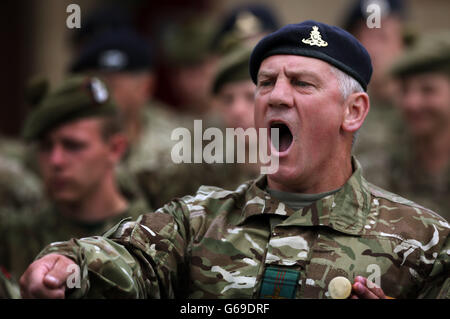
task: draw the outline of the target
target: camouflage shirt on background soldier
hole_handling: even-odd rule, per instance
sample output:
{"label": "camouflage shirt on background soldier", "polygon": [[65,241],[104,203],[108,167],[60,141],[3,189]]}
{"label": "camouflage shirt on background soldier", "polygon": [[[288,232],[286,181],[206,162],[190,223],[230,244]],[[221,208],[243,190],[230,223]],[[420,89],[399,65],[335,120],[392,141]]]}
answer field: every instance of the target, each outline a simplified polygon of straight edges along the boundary
{"label": "camouflage shirt on background soldier", "polygon": [[378,101],[375,99],[371,99],[371,109],[363,125],[359,131],[356,138],[353,153],[360,160],[363,167],[365,177],[368,181],[386,189],[390,189],[390,181],[389,170],[391,151],[396,148],[395,144],[398,138],[399,130],[399,123],[401,123],[401,119],[398,111],[392,103]]}
{"label": "camouflage shirt on background soldier", "polygon": [[38,175],[33,170],[28,167],[28,155],[25,144],[17,140],[6,138],[0,138],[0,210],[8,210],[16,213],[35,210],[39,208],[42,203],[43,197],[42,183]]}
{"label": "camouflage shirt on background soldier", "polygon": [[94,223],[83,222],[74,220],[64,216],[57,210],[55,206],[48,204],[47,208],[33,213],[26,216],[6,214],[0,215],[0,240],[2,244],[0,248],[0,264],[10,272],[12,277],[17,280],[27,267],[44,247],[52,242],[68,240],[74,237],[78,238],[101,235],[123,219],[128,218],[136,219],[140,215],[148,210],[146,203],[142,200],[135,198],[130,200],[129,207],[123,212],[110,218]]}
{"label": "camouflage shirt on background soldier", "polygon": [[446,170],[437,176],[433,176],[422,169],[417,164],[417,159],[412,156],[413,152],[411,142],[403,133],[403,139],[398,138],[397,147],[392,150],[389,164],[390,170],[389,189],[406,197],[411,199],[420,204],[431,209],[443,217],[448,221],[450,220],[450,164]]}
{"label": "camouflage shirt on background soldier", "polygon": [[18,284],[12,279],[9,273],[7,273],[0,265],[0,299],[19,299],[20,297],[20,293]]}

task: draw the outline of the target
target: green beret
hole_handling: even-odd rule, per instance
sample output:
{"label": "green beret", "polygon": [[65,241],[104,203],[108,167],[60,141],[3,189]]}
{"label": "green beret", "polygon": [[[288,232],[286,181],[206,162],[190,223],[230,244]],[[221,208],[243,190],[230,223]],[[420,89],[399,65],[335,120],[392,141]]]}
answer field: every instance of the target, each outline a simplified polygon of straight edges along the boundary
{"label": "green beret", "polygon": [[223,85],[232,82],[236,82],[248,79],[248,80],[252,80],[249,73],[249,63],[251,52],[251,48],[243,47],[239,47],[224,57],[220,63],[212,86],[213,94],[218,94]]}
{"label": "green beret", "polygon": [[190,18],[185,21],[169,23],[164,27],[160,35],[162,50],[164,57],[171,65],[184,66],[194,65],[201,62],[211,54],[211,41],[213,33],[215,29],[215,25],[212,20],[201,16],[198,17]]}
{"label": "green beret", "polygon": [[102,116],[114,115],[118,113],[118,109],[112,100],[105,84],[98,78],[79,75],[66,79],[62,85],[53,92],[45,95],[25,121],[22,133],[24,139],[28,141],[39,139],[45,133],[54,128],[63,124],[80,118]]}
{"label": "green beret", "polygon": [[391,73],[395,76],[399,77],[411,74],[434,71],[444,72],[450,75],[450,30],[442,31],[441,32],[424,34],[417,42],[398,59],[396,60],[391,69]]}

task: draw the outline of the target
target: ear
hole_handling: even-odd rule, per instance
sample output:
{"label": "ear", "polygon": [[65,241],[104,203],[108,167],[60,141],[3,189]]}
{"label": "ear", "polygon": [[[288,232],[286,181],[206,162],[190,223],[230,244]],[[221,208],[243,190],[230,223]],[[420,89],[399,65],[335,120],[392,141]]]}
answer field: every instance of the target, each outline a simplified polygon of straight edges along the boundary
{"label": "ear", "polygon": [[365,93],[352,93],[347,99],[345,103],[345,108],[343,121],[341,127],[343,131],[353,133],[357,131],[362,125],[367,115],[370,108],[369,96]]}
{"label": "ear", "polygon": [[119,134],[115,134],[110,137],[108,142],[109,146],[109,156],[111,161],[114,165],[120,162],[120,161],[124,155],[128,148],[129,144],[129,142],[127,138],[124,134],[118,133]]}

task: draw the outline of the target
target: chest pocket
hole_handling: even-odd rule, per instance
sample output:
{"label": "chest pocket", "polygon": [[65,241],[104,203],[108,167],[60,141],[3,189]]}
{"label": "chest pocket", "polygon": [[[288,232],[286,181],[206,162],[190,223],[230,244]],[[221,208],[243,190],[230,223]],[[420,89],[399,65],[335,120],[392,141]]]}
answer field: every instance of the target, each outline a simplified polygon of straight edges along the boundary
{"label": "chest pocket", "polygon": [[411,280],[411,276],[409,268],[401,265],[401,260],[397,254],[393,251],[395,244],[391,240],[379,239],[373,237],[357,236],[342,234],[329,230],[321,230],[318,234],[317,238],[311,248],[309,258],[302,281],[302,288],[299,292],[299,295],[304,298],[329,298],[327,290],[329,282],[334,278],[338,276],[342,276],[347,278],[353,283],[355,276],[363,276],[383,288],[384,292],[391,296],[398,296],[401,292],[401,287],[405,287],[414,284]]}

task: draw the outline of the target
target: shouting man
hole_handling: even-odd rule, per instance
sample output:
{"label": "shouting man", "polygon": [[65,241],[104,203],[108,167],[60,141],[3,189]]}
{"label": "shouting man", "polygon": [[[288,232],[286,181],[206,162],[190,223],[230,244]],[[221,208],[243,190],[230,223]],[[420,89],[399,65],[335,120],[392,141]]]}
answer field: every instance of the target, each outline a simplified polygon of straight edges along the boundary
{"label": "shouting man", "polygon": [[[196,195],[174,200],[154,213],[142,215],[137,221],[122,221],[104,237],[88,238],[53,244],[47,247],[21,277],[21,289],[24,297],[189,298],[325,298],[336,297],[326,289],[335,277],[348,281],[348,294],[339,298],[434,298],[447,296],[449,284],[449,224],[431,211],[368,183],[362,176],[362,169],[351,153],[354,135],[361,126],[369,110],[369,99],[366,90],[372,71],[370,57],[362,45],[350,34],[338,28],[313,21],[306,21],[300,24],[288,25],[262,39],[255,47],[250,60],[250,74],[256,84],[255,107],[255,127],[260,128],[279,128],[280,147],[272,147],[272,154],[279,157],[279,170],[272,175],[262,176],[231,191],[213,187],[201,187]],[[75,264],[80,267],[80,289],[66,289],[67,267]]]}

